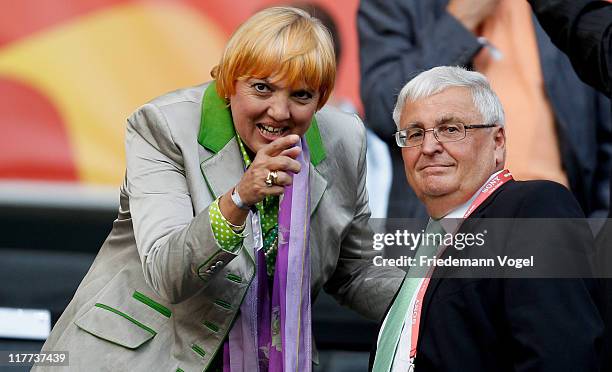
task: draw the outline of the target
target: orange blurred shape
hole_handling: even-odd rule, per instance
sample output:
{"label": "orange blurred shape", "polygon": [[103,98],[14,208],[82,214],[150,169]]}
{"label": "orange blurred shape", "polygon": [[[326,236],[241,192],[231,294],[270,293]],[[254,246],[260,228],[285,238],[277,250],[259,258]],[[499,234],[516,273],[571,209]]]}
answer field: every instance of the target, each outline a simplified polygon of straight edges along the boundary
{"label": "orange blurred shape", "polygon": [[51,1],[29,0],[20,0],[18,1],[5,1],[0,4],[0,46],[14,41],[28,35],[45,29],[53,25],[67,21],[76,16],[80,15],[106,7],[130,1],[128,0],[55,0]]}
{"label": "orange blurred shape", "polygon": [[62,119],[56,109],[48,99],[33,88],[22,83],[5,77],[0,77],[0,134],[0,177],[6,179],[24,179],[66,181],[73,181],[77,179],[77,175],[70,144],[67,135]]}

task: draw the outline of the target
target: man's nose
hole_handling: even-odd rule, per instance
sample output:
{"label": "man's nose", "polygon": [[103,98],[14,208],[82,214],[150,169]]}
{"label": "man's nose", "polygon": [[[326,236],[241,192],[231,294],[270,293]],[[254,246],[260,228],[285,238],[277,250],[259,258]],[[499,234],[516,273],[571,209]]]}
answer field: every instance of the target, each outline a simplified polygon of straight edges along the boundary
{"label": "man's nose", "polygon": [[281,122],[290,119],[289,101],[289,97],[279,96],[273,97],[271,101],[270,100],[270,105],[268,109],[268,114],[274,121]]}
{"label": "man's nose", "polygon": [[423,135],[423,142],[421,146],[421,153],[429,155],[442,151],[442,146],[435,137],[433,130],[426,130]]}

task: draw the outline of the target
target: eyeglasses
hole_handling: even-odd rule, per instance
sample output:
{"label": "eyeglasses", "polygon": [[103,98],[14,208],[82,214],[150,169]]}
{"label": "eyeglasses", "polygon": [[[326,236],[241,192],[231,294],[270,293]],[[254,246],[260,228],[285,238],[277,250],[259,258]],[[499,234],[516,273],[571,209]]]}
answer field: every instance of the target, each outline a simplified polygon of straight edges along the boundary
{"label": "eyeglasses", "polygon": [[395,133],[396,144],[400,147],[414,147],[419,146],[423,143],[426,132],[432,131],[435,138],[438,142],[443,143],[459,141],[466,137],[466,131],[469,129],[489,128],[497,126],[496,124],[483,124],[465,125],[461,123],[445,123],[426,130],[422,128],[415,127],[401,130]]}

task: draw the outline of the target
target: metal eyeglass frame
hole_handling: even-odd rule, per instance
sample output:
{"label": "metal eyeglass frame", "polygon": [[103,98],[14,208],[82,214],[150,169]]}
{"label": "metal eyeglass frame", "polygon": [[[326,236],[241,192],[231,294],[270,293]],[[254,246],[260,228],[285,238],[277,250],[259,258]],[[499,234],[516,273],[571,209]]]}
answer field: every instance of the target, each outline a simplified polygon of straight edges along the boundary
{"label": "metal eyeglass frame", "polygon": [[460,123],[464,127],[463,133],[463,137],[457,139],[441,141],[438,137],[435,129],[439,127],[440,125],[434,127],[429,129],[418,128],[423,130],[423,136],[420,143],[418,144],[408,146],[400,144],[400,134],[402,133],[406,134],[408,129],[405,129],[395,132],[394,136],[398,147],[403,148],[408,148],[417,147],[422,145],[425,138],[425,134],[430,131],[433,132],[434,138],[440,143],[447,143],[460,141],[466,138],[468,129],[474,129],[489,128],[496,127],[498,124],[477,124],[467,125]]}

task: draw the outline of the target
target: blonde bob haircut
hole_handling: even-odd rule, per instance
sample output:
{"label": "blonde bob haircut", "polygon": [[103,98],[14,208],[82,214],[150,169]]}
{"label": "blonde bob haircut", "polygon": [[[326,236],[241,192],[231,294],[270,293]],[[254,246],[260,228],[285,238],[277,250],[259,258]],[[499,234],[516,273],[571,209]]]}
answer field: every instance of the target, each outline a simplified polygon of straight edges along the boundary
{"label": "blonde bob haircut", "polygon": [[219,64],[212,69],[211,74],[216,81],[216,88],[220,97],[229,97],[234,94],[236,81],[251,78],[263,79],[274,75],[281,81],[286,82],[292,90],[305,86],[320,93],[318,110],[327,102],[334,85],[336,72],[335,57],[332,39],[328,31],[320,21],[301,9],[289,7],[272,7],[258,12],[239,27],[231,37],[224,51]]}

